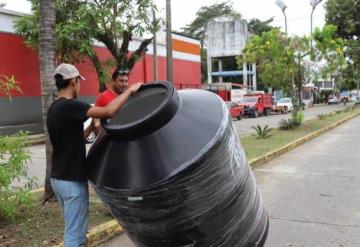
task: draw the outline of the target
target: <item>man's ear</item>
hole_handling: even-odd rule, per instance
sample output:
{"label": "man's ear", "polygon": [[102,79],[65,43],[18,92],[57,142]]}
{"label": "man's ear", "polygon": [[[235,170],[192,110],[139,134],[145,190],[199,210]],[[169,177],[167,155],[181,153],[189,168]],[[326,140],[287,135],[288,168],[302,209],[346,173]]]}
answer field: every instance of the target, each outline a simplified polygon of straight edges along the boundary
{"label": "man's ear", "polygon": [[73,87],[75,87],[77,82],[76,83],[76,78],[72,78],[70,81],[70,85]]}

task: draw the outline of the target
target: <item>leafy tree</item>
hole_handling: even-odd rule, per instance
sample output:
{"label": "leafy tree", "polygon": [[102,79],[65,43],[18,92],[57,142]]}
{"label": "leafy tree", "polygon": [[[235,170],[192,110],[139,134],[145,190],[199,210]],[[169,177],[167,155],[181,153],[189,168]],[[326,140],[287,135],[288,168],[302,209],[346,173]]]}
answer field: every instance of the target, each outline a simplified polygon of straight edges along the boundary
{"label": "leafy tree", "polygon": [[360,1],[356,0],[328,0],[326,4],[326,23],[334,25],[338,27],[336,31],[337,35],[341,37],[346,40],[346,46],[347,48],[345,52],[347,57],[349,57],[354,63],[354,71],[348,68],[342,71],[344,78],[350,78],[348,79],[342,79],[340,87],[344,87],[351,88],[358,83],[355,83],[352,79],[353,74],[357,79],[360,72],[360,23],[359,19],[360,5]]}
{"label": "leafy tree", "polygon": [[360,7],[360,1],[356,0],[328,0],[326,3],[326,20],[327,24],[331,24],[338,27],[337,34],[345,39],[353,39],[355,35],[356,37],[360,37],[360,23],[359,19]]}
{"label": "leafy tree", "polygon": [[196,14],[196,18],[189,24],[182,28],[183,34],[191,36],[199,39],[201,46],[201,61],[202,81],[206,81],[207,75],[207,53],[204,47],[204,43],[207,25],[208,22],[213,20],[218,17],[231,17],[237,20],[241,20],[241,14],[234,10],[232,3],[228,1],[218,3],[208,6],[204,6],[199,9]]}
{"label": "leafy tree", "polygon": [[247,44],[243,52],[245,56],[238,56],[238,65],[241,67],[245,59],[249,63],[256,63],[259,77],[264,83],[266,87],[271,87],[275,89],[282,89],[289,94],[293,95],[292,83],[295,70],[295,58],[294,49],[290,46],[285,44],[290,43],[290,39],[284,35],[279,29],[274,29],[268,32],[264,32],[260,35],[254,35]]}
{"label": "leafy tree", "polygon": [[[321,76],[324,78],[334,73],[344,65],[344,41],[340,38],[336,38],[336,26],[328,25],[321,30],[317,28],[313,34],[315,43],[312,49],[309,37],[295,37],[291,38],[287,37],[278,29],[274,29],[268,32],[264,32],[260,35],[254,35],[245,47],[244,52],[246,61],[252,63],[256,62],[259,78],[264,82],[266,87],[271,87],[275,89],[282,89],[293,98],[295,109],[294,113],[300,105],[300,94],[305,81],[310,81]],[[244,58],[238,56],[238,65],[242,65]],[[294,97],[296,92],[298,97]]]}
{"label": "leafy tree", "polygon": [[252,34],[260,35],[264,32],[266,32],[270,31],[275,28],[269,25],[275,19],[271,18],[265,21],[262,21],[256,18],[252,18],[248,23],[248,25],[250,32],[254,33]]}
{"label": "leafy tree", "polygon": [[[153,21],[151,12],[156,10],[155,6],[151,0],[145,0],[141,1],[135,0],[114,1],[110,0],[57,1],[56,0],[56,15],[57,57],[58,61],[71,62],[80,62],[87,58],[91,60],[97,72],[100,84],[101,85],[109,80],[109,71],[110,67],[115,66],[118,68],[126,68],[130,70],[146,51],[147,46],[151,43],[152,38],[143,40],[137,50],[130,54],[129,51],[129,45],[133,35],[142,35],[148,31],[152,31],[158,28],[159,20]],[[32,15],[23,17],[17,22],[16,27],[17,32],[25,37],[27,45],[34,48],[38,47],[39,23],[39,0],[30,0],[32,7]],[[112,60],[101,61],[96,53],[92,44],[94,39],[103,42],[112,55]],[[102,85],[101,89],[105,89]]]}

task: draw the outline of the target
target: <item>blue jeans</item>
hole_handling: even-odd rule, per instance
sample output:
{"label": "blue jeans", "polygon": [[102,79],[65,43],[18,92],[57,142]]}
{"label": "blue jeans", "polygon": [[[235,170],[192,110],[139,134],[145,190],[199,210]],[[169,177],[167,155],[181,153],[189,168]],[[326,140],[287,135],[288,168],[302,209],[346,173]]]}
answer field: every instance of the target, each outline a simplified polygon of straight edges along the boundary
{"label": "blue jeans", "polygon": [[64,234],[64,247],[75,247],[84,246],[86,241],[86,234],[88,226],[89,197],[88,190],[88,182],[80,182],[61,180],[51,178],[51,184],[55,194],[63,210],[64,214],[65,231]]}

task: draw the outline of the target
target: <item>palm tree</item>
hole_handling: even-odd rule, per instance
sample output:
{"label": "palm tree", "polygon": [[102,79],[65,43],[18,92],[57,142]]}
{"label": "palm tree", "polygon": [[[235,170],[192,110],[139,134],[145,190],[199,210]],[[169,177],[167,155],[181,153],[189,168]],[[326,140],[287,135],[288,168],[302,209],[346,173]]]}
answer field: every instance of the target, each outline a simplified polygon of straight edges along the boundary
{"label": "palm tree", "polygon": [[56,36],[55,31],[56,9],[56,0],[40,0],[40,20],[39,43],[40,78],[41,82],[42,108],[46,149],[46,171],[45,186],[44,201],[52,197],[53,191],[50,182],[50,173],[52,164],[51,160],[52,152],[52,147],[46,125],[47,111],[53,100],[55,87],[53,77],[53,73],[55,69],[56,49]]}

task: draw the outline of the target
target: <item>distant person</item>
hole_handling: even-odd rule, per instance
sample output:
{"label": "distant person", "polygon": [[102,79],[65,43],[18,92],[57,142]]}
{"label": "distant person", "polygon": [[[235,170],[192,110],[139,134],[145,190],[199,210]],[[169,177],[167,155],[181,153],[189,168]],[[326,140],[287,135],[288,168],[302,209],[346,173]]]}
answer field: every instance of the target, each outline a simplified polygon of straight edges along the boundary
{"label": "distant person", "polygon": [[47,118],[47,126],[53,150],[52,159],[51,182],[54,192],[63,210],[65,227],[64,238],[64,243],[65,247],[84,246],[86,241],[86,234],[88,226],[89,194],[88,194],[87,171],[85,161],[86,156],[85,139],[94,128],[94,121],[84,132],[83,124],[89,117],[94,118],[110,118],[124,105],[131,95],[135,93],[139,90],[141,83],[134,84],[125,90],[121,95],[116,97],[105,107],[100,107],[92,106],[87,103],[77,100],[80,88],[80,80],[85,80],[79,73],[74,65],[62,63],[56,69],[54,75],[57,88],[59,92],[58,98],[53,102],[48,111]]}

